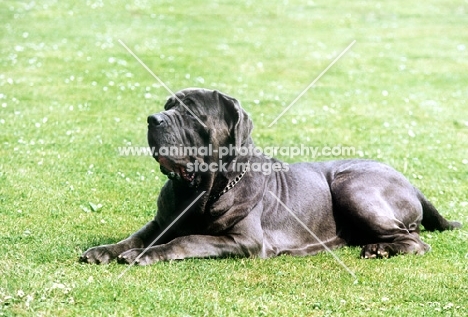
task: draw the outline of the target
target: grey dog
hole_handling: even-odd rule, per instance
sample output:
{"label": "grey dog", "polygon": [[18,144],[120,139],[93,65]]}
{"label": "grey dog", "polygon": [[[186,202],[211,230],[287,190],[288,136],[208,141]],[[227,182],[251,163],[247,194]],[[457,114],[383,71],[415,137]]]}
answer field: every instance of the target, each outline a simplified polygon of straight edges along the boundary
{"label": "grey dog", "polygon": [[[166,102],[163,112],[148,116],[148,141],[151,148],[156,149],[154,157],[159,163],[161,171],[169,177],[161,191],[157,203],[158,210],[156,216],[137,232],[121,242],[90,248],[80,258],[80,262],[104,264],[114,259],[121,263],[151,264],[157,261],[191,258],[240,257],[255,257],[266,258],[283,254],[298,255],[311,255],[323,250],[348,245],[362,246],[361,258],[382,258],[406,253],[423,254],[431,248],[419,238],[421,224],[428,230],[448,230],[460,227],[460,223],[444,219],[426,197],[401,174],[389,166],[370,160],[341,160],[312,163],[298,163],[268,173],[248,168],[253,165],[284,166],[281,162],[255,151],[240,155],[240,151],[221,157],[218,150],[222,147],[252,148],[252,122],[237,100],[217,91],[191,88],[179,91]],[[182,146],[199,148],[210,146],[212,150],[208,155],[161,155],[157,149]],[[192,166],[213,163],[227,168],[217,170],[195,171]]]}

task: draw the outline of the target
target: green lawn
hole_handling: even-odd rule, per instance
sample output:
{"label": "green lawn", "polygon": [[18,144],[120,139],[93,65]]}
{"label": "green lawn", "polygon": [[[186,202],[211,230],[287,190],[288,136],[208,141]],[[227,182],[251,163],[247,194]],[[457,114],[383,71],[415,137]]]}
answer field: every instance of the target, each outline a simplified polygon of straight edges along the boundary
{"label": "green lawn", "polygon": [[[0,7],[0,316],[409,316],[468,316],[468,60],[467,1],[333,1],[235,2],[117,0],[59,1],[27,1],[5,0]],[[447,218],[465,223],[464,229],[450,232],[423,232],[422,237],[433,249],[424,256],[406,256],[374,261],[360,260],[358,248],[342,248],[335,253],[358,276],[358,283],[327,252],[311,257],[281,257],[269,260],[251,259],[195,260],[161,263],[147,267],[132,267],[121,279],[117,278],[127,267],[115,264],[107,266],[81,265],[76,260],[90,246],[119,241],[148,221],[155,213],[155,200],[165,180],[152,157],[119,157],[117,147],[129,145],[146,146],[146,115],[161,111],[168,93],[117,41],[122,39],[173,91],[193,86],[220,90],[240,100],[255,122],[254,139],[258,146],[355,146],[356,157],[371,158],[393,165],[419,187]],[[268,125],[355,39],[357,43],[270,129]],[[288,162],[313,159],[309,157],[281,158]]]}

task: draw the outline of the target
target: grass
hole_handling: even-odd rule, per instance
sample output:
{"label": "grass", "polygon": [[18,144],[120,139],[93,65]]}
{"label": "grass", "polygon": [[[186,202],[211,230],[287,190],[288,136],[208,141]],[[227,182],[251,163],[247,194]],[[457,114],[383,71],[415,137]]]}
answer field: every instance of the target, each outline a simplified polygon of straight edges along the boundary
{"label": "grass", "polygon": [[[118,146],[146,144],[146,115],[160,111],[168,93],[116,42],[121,38],[173,90],[194,86],[218,89],[239,99],[255,121],[254,139],[259,146],[307,145],[312,146],[354,146],[357,150],[356,156],[384,161],[399,169],[432,200],[447,218],[468,223],[468,90],[468,34],[466,30],[467,3],[429,0],[423,3],[356,1],[291,1],[277,5],[267,1],[239,3],[232,1],[209,2],[195,1],[60,1],[21,2],[8,0],[0,4],[2,27],[0,38],[0,212],[0,315],[17,316],[334,316],[466,316],[468,312],[468,230],[421,234],[434,249],[423,257],[407,256],[380,261],[360,261],[357,248],[342,248],[335,253],[358,275],[358,283],[326,252],[313,257],[281,257],[269,260],[249,259],[191,260],[131,268],[121,279],[116,278],[126,268],[120,265],[94,266],[77,264],[77,257],[90,246],[121,240],[149,220],[155,212],[155,199],[165,179],[151,157],[118,157]],[[270,129],[268,126],[279,113],[354,39],[358,43]],[[308,157],[282,158],[289,162],[312,159]],[[103,206],[93,212],[90,203]]]}

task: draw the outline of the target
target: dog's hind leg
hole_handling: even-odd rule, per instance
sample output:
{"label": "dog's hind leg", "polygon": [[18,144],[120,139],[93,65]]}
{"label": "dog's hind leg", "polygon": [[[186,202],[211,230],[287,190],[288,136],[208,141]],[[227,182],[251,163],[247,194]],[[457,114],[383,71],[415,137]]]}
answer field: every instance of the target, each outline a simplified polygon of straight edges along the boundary
{"label": "dog's hind leg", "polygon": [[402,254],[416,254],[421,255],[425,253],[430,250],[430,246],[423,242],[419,237],[417,233],[411,234],[401,234],[397,235],[392,238],[391,242],[381,242],[368,244],[363,247],[361,251],[361,258],[371,259],[374,258],[386,258],[397,255]]}
{"label": "dog's hind leg", "polygon": [[343,176],[338,175],[331,185],[336,217],[342,219],[341,229],[344,233],[344,237],[349,244],[364,245],[360,257],[367,258],[384,258],[402,254],[423,254],[431,248],[419,238],[419,229],[423,216],[423,208],[415,188],[399,173],[386,168],[379,171],[353,171]]}
{"label": "dog's hind leg", "polygon": [[[360,244],[364,245],[361,252],[361,258],[386,258],[401,254],[416,254],[421,255],[430,250],[430,246],[425,243],[420,239],[419,234],[420,217],[415,217],[415,219],[408,221],[397,219],[396,215],[391,215],[391,211],[390,207],[386,201],[381,201],[380,203],[376,201],[371,204],[364,203],[356,207],[360,209],[356,212],[351,211],[351,215],[357,223],[355,227],[360,238]],[[408,210],[408,214],[418,214],[413,210]]]}

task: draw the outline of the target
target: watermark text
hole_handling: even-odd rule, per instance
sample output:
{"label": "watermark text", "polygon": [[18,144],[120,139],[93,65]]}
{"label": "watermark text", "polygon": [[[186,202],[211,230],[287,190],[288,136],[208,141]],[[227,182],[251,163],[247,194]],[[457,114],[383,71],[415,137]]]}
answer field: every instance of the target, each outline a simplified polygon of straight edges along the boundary
{"label": "watermark text", "polygon": [[214,149],[210,143],[208,146],[196,147],[185,146],[181,145],[177,146],[167,146],[158,148],[150,147],[126,146],[118,147],[118,152],[120,156],[155,156],[184,157],[193,157],[216,156],[220,158],[226,157],[249,156],[257,156],[263,154],[269,157],[293,158],[298,157],[307,157],[314,159],[321,157],[352,157],[356,155],[356,148],[347,146],[325,146],[321,147],[313,146],[307,146],[303,144],[299,146],[277,146],[259,147],[251,145],[244,147],[237,148],[233,145],[225,146]]}

